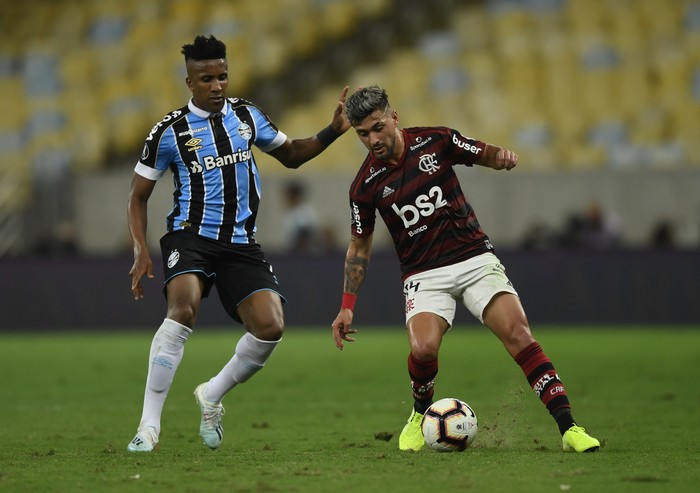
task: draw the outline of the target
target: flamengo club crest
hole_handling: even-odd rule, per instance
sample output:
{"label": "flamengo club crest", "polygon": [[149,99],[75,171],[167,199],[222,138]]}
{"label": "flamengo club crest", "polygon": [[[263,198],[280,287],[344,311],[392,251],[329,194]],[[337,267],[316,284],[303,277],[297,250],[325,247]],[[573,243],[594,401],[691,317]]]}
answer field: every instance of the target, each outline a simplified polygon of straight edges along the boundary
{"label": "flamengo club crest", "polygon": [[426,172],[430,175],[437,171],[439,169],[439,165],[435,157],[435,153],[430,154],[425,154],[419,157],[419,169],[424,172]]}

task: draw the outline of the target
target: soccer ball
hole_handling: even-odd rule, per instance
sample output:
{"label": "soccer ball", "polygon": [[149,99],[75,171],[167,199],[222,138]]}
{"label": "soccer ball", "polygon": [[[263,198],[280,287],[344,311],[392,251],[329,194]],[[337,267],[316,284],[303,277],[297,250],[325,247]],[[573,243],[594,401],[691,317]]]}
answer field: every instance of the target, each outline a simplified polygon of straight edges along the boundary
{"label": "soccer ball", "polygon": [[425,413],[421,425],[423,435],[426,442],[432,449],[443,452],[452,451],[463,451],[473,443],[477,433],[477,418],[473,410],[467,403],[455,398],[443,398],[433,403]]}

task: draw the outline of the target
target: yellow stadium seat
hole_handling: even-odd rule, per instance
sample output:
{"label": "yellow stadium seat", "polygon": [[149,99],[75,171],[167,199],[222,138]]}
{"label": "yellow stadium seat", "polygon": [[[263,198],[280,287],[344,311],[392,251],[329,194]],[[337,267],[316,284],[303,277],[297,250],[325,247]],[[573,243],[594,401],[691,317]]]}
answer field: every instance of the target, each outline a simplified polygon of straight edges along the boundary
{"label": "yellow stadium seat", "polygon": [[93,170],[103,168],[109,164],[107,160],[108,144],[108,127],[98,113],[84,116],[80,127],[74,126],[70,127],[68,137],[73,149],[79,151],[72,154],[72,168],[77,171]]}
{"label": "yellow stadium seat", "polygon": [[181,21],[196,24],[200,22],[207,11],[207,9],[203,9],[200,4],[191,0],[170,0],[165,8],[165,12],[168,20]]}
{"label": "yellow stadium seat", "polygon": [[380,17],[390,12],[393,6],[392,0],[355,0],[354,4],[358,6],[361,16],[365,18],[372,19]]}
{"label": "yellow stadium seat", "polygon": [[19,77],[0,77],[0,108],[3,116],[0,120],[0,131],[13,130],[18,130],[22,128],[26,122],[27,118],[27,114],[24,100],[26,98],[23,80]]}
{"label": "yellow stadium seat", "polygon": [[25,163],[27,156],[23,151],[11,154],[2,154],[0,169],[0,215],[4,214],[8,214],[21,208],[27,204],[31,196],[31,181],[29,175],[29,170]]}
{"label": "yellow stadium seat", "polygon": [[323,32],[323,36],[330,39],[337,39],[348,35],[357,27],[359,20],[358,16],[359,12],[358,8],[352,0],[325,0],[321,6],[319,22]]}
{"label": "yellow stadium seat", "polygon": [[[445,36],[454,38],[457,48],[438,55],[422,53],[418,44],[425,32],[415,35],[416,45],[385,54],[380,65],[353,67],[347,78],[352,87],[376,83],[387,88],[404,124],[446,124],[509,144],[515,130],[535,116],[548,119],[555,131],[550,151],[540,151],[539,163],[549,162],[573,145],[571,162],[598,165],[605,156],[587,149],[585,131],[601,121],[617,117],[629,123],[631,140],[653,142],[678,137],[686,148],[695,145],[692,122],[698,102],[691,83],[700,61],[700,30],[686,30],[685,16],[691,0],[668,2],[661,0],[571,0],[532,10],[530,2],[509,2],[506,8],[489,8],[481,2],[456,3],[451,11]],[[281,77],[296,66],[297,60],[313,56],[328,42],[359,34],[365,22],[390,22],[395,3],[390,0],[270,0],[258,3],[245,0],[212,0],[206,9],[192,0],[88,0],[64,0],[56,2],[7,3],[0,18],[0,57],[5,57],[5,72],[0,72],[3,118],[0,131],[15,132],[27,126],[36,105],[25,96],[22,66],[36,52],[57,56],[62,96],[50,102],[66,115],[70,135],[77,131],[82,111],[98,114],[88,154],[100,166],[109,146],[127,150],[141,145],[143,126],[149,127],[166,112],[186,102],[188,96],[180,47],[198,33],[213,34],[227,42],[231,67],[230,96],[245,96],[256,79]],[[95,21],[112,15],[126,19],[123,38],[102,46],[87,44]],[[323,113],[323,118],[290,115],[285,130],[317,132],[331,117],[324,105],[309,102],[300,111]],[[619,57],[618,64],[586,71],[586,61],[593,50],[606,50]],[[121,122],[129,122],[129,130],[110,137],[113,125],[106,113],[125,106]],[[647,117],[656,106],[665,116],[661,120]],[[342,144],[338,148],[350,153],[356,143]],[[319,167],[335,171],[334,159]],[[315,101],[320,101],[326,89],[318,88]],[[33,136],[31,143],[56,137]]]}
{"label": "yellow stadium seat", "polygon": [[631,132],[631,141],[638,144],[642,144],[646,146],[658,145],[663,143],[670,137],[670,124],[667,112],[659,107],[653,107],[649,106],[641,110],[631,122],[630,128]]}
{"label": "yellow stadium seat", "polygon": [[601,148],[591,147],[580,144],[578,145],[568,146],[562,150],[562,163],[564,168],[582,168],[587,169],[599,168],[603,166],[606,158],[605,151]]}

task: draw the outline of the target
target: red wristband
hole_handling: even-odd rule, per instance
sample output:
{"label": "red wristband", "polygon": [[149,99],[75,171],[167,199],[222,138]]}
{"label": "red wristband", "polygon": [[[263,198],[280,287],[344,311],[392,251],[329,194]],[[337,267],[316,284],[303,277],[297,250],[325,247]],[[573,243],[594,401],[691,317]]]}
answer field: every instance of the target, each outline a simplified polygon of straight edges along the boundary
{"label": "red wristband", "polygon": [[352,311],[354,311],[355,304],[358,297],[354,294],[347,293],[343,293],[341,308],[342,309],[348,308]]}

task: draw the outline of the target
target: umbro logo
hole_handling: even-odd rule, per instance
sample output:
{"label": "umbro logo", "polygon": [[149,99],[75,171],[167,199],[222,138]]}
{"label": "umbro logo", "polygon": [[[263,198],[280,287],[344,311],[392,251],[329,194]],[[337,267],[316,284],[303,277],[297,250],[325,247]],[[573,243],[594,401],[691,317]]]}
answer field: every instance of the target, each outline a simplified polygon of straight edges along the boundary
{"label": "umbro logo", "polygon": [[192,152],[203,148],[203,146],[199,144],[203,143],[202,142],[202,139],[196,138],[193,137],[183,144],[187,147],[188,151]]}
{"label": "umbro logo", "polygon": [[385,198],[395,192],[395,190],[387,186],[385,186],[383,190],[382,197],[383,198]]}

